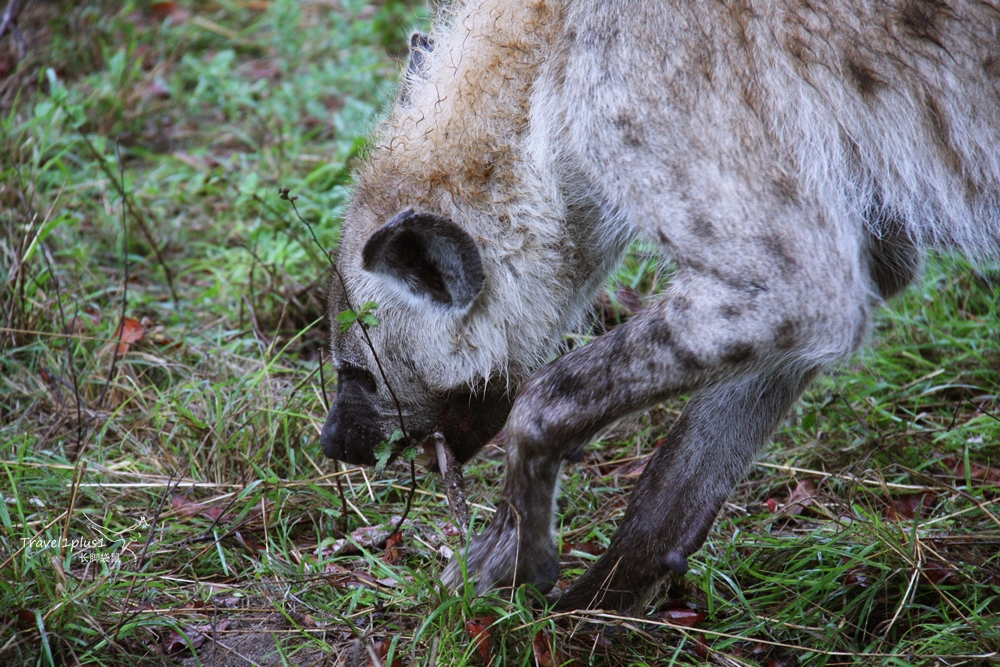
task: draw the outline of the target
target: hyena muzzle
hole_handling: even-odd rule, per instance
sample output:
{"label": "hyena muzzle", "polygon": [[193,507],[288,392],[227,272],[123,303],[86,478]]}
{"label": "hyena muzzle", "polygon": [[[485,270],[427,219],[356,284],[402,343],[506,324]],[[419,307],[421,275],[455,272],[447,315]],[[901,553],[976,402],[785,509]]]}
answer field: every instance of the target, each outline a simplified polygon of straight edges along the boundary
{"label": "hyena muzzle", "polygon": [[[507,459],[501,500],[490,524],[469,548],[466,563],[477,590],[525,582],[547,590],[557,577],[558,559],[552,536],[553,499],[561,466],[609,423],[682,393],[692,399],[643,473],[607,553],[558,601],[561,608],[636,609],[666,572],[684,572],[732,487],[815,374],[851,355],[866,339],[872,310],[915,279],[924,248],[942,247],[984,257],[1000,247],[1000,6],[985,0],[820,0],[816,2],[592,0],[466,0],[444,9],[430,37],[416,36],[401,91],[357,177],[330,291],[331,316],[352,304],[377,302],[378,327],[333,329],[332,351],[339,373],[338,394],[321,436],[326,455],[353,463],[372,463],[373,449],[398,427],[397,402],[411,436],[442,432],[461,462],[473,456],[506,422]],[[599,287],[635,237],[653,239],[677,267],[663,298],[627,323],[552,362],[563,335],[581,324]],[[443,575],[447,585],[462,585],[461,569],[453,561]]]}

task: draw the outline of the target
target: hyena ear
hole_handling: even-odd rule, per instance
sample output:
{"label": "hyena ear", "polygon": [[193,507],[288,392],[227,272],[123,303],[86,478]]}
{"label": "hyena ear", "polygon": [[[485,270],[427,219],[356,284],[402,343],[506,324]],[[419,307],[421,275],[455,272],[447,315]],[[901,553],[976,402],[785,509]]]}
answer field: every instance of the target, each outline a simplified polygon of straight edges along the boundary
{"label": "hyena ear", "polygon": [[427,54],[433,51],[434,45],[433,40],[426,34],[418,31],[411,34],[409,42],[410,48],[409,62],[407,68],[408,75],[415,76],[419,75],[421,69],[425,58]]}
{"label": "hyena ear", "polygon": [[450,220],[430,214],[415,213],[411,208],[396,216],[372,235],[365,244],[362,255],[364,269],[390,278],[412,293],[443,305],[460,308],[469,306],[482,289],[485,278],[480,254],[471,236]]}

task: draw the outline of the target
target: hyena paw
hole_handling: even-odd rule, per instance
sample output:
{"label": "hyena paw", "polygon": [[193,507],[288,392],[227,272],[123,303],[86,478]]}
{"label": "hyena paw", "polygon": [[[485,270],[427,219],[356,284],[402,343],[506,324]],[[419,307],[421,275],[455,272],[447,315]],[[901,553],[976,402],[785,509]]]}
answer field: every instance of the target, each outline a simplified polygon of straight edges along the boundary
{"label": "hyena paw", "polygon": [[556,611],[569,611],[579,609],[604,609],[630,614],[640,613],[643,607],[656,591],[660,580],[671,570],[680,573],[687,570],[686,560],[680,552],[672,551],[667,555],[663,564],[655,567],[650,559],[636,558],[626,555],[617,555],[609,551],[566,591],[559,598],[556,604]]}
{"label": "hyena paw", "polygon": [[[516,523],[510,520],[510,512],[502,508],[479,537],[473,540],[467,551],[465,562],[468,582],[474,585],[475,594],[482,594],[493,588],[531,584],[544,594],[553,587],[558,576],[559,566],[558,555],[554,544],[546,529],[543,535],[531,536],[517,530]],[[450,590],[461,591],[465,583],[460,558],[457,554],[447,566],[441,576],[442,583]]]}

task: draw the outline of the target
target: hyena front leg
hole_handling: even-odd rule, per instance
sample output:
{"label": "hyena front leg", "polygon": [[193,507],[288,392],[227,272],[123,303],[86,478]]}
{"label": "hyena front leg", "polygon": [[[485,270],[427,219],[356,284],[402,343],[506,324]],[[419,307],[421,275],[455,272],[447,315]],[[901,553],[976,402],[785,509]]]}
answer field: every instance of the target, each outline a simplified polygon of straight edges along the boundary
{"label": "hyena front leg", "polygon": [[[476,594],[481,594],[492,588],[526,583],[533,584],[543,593],[552,588],[559,574],[558,553],[552,538],[553,506],[564,447],[533,448],[514,445],[508,437],[508,452],[501,498],[497,505],[497,512],[483,532],[471,542],[465,561],[469,578],[474,581]],[[443,583],[449,588],[458,589],[464,584],[460,562],[456,559],[449,564],[442,576]]]}
{"label": "hyena front leg", "polygon": [[[478,593],[497,585],[532,583],[544,590],[550,588],[557,574],[557,555],[551,535],[552,505],[560,464],[610,422],[682,393],[695,394],[688,412],[645,475],[612,550],[568,598],[565,605],[631,608],[667,569],[684,570],[685,557],[699,546],[719,507],[752,456],[802,390],[814,370],[849,355],[862,341],[868,318],[868,290],[859,280],[860,266],[829,246],[794,268],[772,277],[759,275],[768,262],[749,253],[724,264],[727,270],[683,268],[674,277],[666,297],[621,327],[543,368],[522,387],[507,423],[507,459],[502,500],[493,521],[468,550],[467,566]],[[453,562],[444,576],[447,585],[461,584],[459,566]]]}
{"label": "hyena front leg", "polygon": [[714,385],[694,396],[646,468],[631,497],[628,510],[606,554],[558,600],[558,609],[603,608],[635,612],[655,590],[654,585],[671,570],[681,574],[687,571],[687,557],[702,545],[718,511],[760,447],[767,441],[780,420],[815,375],[815,370],[793,368]]}

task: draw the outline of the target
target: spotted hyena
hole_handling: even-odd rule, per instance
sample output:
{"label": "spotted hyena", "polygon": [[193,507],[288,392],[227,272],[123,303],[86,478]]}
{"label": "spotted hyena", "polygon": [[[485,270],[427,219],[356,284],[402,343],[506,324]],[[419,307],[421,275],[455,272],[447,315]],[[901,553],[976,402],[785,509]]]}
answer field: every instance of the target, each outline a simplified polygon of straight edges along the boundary
{"label": "spotted hyena", "polygon": [[[552,537],[553,498],[561,466],[607,424],[681,393],[693,397],[646,469],[607,553],[560,599],[559,606],[634,609],[668,571],[683,573],[735,482],[814,375],[855,352],[866,338],[873,309],[914,280],[925,247],[946,247],[982,257],[1000,247],[1000,6],[987,1],[943,0],[679,0],[467,0],[445,9],[430,37],[417,36],[402,90],[356,180],[357,188],[345,222],[329,307],[334,316],[350,303],[378,302],[379,327],[334,329],[332,347],[341,385],[321,438],[326,455],[353,463],[372,463],[373,449],[398,427],[396,399],[412,436],[441,431],[461,462],[473,456],[506,422],[507,462],[498,513],[466,553],[476,590],[526,581],[546,590],[557,578],[558,560]],[[621,327],[551,362],[563,335],[581,324],[596,291],[637,236],[655,241],[678,267],[663,298]],[[450,586],[462,584],[461,570],[454,561],[442,576]],[[363,336],[378,352],[384,377]]]}

